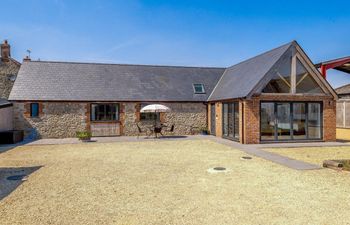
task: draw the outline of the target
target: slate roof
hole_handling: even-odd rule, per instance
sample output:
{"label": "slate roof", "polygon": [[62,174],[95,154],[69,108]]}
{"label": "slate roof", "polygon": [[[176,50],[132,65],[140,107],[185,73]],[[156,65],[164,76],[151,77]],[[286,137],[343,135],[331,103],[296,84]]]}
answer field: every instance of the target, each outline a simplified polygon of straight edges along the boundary
{"label": "slate roof", "polygon": [[[36,61],[24,62],[21,67],[10,95],[9,100],[58,101],[136,101],[203,102],[247,97],[259,86],[265,76],[288,49],[298,43],[294,41],[227,68],[166,66],[111,64],[87,63],[59,62]],[[193,85],[197,83],[204,84],[206,94],[194,94]]]}
{"label": "slate roof", "polygon": [[[109,64],[87,63],[53,62],[35,61],[24,62],[21,67],[10,95],[9,100],[38,100],[61,101],[199,101],[203,102],[207,100],[214,87],[225,70],[224,68],[213,68],[191,67],[137,65]],[[193,87],[193,83],[200,83],[204,84],[206,94],[194,94]]]}
{"label": "slate roof", "polygon": [[245,97],[249,94],[260,81],[272,67],[277,61],[288,49],[294,42],[292,42],[269,51],[254,57],[230,67],[226,69],[222,77],[213,92],[209,98],[209,102],[210,101],[229,99]]}
{"label": "slate roof", "polygon": [[346,84],[348,85],[345,85],[335,89],[335,91],[336,91],[338,95],[349,95],[350,93],[350,84]]}

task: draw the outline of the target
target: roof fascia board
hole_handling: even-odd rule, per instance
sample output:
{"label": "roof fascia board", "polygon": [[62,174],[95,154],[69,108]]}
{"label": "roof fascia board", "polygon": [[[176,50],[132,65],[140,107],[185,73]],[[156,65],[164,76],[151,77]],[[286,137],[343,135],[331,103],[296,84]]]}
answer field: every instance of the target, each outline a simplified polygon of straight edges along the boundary
{"label": "roof fascia board", "polygon": [[[324,79],[319,70],[316,69],[316,68],[310,59],[306,54],[304,51],[296,41],[292,43],[293,44],[303,60],[305,61],[307,65],[309,65],[310,68],[318,79],[333,96],[336,99],[338,99],[337,93],[335,91],[331,86],[326,79]],[[322,88],[322,85],[321,86]]]}
{"label": "roof fascia board", "polygon": [[300,61],[307,71],[323,91],[326,93],[332,94],[325,85],[319,78],[315,72],[312,69],[309,63],[305,61],[303,57],[298,53],[296,54],[296,58]]}
{"label": "roof fascia board", "polygon": [[[217,87],[218,86],[225,75],[227,71],[228,68],[227,67],[216,84],[212,91],[207,99],[207,101],[210,101],[210,99]],[[215,102],[215,99],[214,100]]]}

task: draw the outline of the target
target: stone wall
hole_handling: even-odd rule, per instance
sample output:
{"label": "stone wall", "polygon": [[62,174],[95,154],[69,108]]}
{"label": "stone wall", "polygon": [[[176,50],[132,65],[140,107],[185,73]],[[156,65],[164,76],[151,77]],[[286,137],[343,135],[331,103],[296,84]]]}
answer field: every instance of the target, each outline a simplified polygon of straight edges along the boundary
{"label": "stone wall", "polygon": [[4,62],[0,60],[0,98],[3,98],[8,99],[10,93],[14,83],[14,80],[11,81],[10,78],[15,78],[15,75],[16,77],[20,67],[20,64],[11,59],[7,62]]}
{"label": "stone wall", "polygon": [[16,102],[14,105],[14,128],[20,130],[24,130],[26,136],[30,136],[32,138],[55,138],[76,137],[76,131],[85,131],[87,128],[87,111],[88,103],[70,103],[62,102],[64,103],[47,102],[39,104],[39,117],[35,118],[30,118],[30,102]]}
{"label": "stone wall", "polygon": [[[165,129],[169,129],[173,123],[175,127],[173,135],[188,135],[193,132],[198,133],[199,129],[207,126],[207,108],[205,104],[201,103],[159,103],[168,106],[172,111],[168,113],[161,114],[161,122],[167,124],[169,127]],[[122,121],[123,129],[123,135],[129,136],[133,136],[138,134],[138,130],[136,124],[138,123],[142,130],[146,130],[148,127],[153,125],[155,123],[152,121],[140,121],[140,103],[122,103],[124,106],[124,121]]]}
{"label": "stone wall", "polygon": [[[14,102],[14,128],[25,131],[26,136],[33,138],[58,138],[75,137],[76,131],[90,130],[90,103],[47,102],[39,103],[39,118],[30,118],[30,102]],[[173,135],[187,135],[199,132],[200,128],[207,127],[207,109],[205,104],[201,103],[163,103],[173,111],[161,114],[161,122],[167,124],[169,127],[165,129],[170,129],[171,125],[175,124]],[[140,103],[120,103],[120,113],[121,135],[130,136],[138,135],[137,123],[143,130],[153,125],[154,121],[140,121]]]}

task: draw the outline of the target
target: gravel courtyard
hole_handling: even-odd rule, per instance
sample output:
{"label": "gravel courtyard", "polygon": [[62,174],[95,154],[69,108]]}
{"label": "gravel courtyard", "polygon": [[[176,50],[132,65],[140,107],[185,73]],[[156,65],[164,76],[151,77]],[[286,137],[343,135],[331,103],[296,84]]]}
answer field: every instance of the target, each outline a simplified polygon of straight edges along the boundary
{"label": "gravel courtyard", "polygon": [[[43,166],[29,175],[29,179],[0,201],[0,224],[131,224],[202,224],[319,224],[348,224],[350,208],[350,174],[327,169],[307,171],[297,171],[255,157],[251,160],[240,160],[245,153],[208,140],[183,140],[171,141],[128,142],[30,146],[22,146],[0,154],[0,168]],[[222,166],[230,169],[225,173],[208,173],[208,169],[216,166]]]}

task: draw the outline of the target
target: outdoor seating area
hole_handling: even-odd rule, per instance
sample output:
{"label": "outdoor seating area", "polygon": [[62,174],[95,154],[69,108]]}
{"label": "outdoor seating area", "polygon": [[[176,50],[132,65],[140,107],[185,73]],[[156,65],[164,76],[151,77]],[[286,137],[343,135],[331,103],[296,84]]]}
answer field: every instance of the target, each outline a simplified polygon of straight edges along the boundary
{"label": "outdoor seating area", "polygon": [[[138,137],[143,134],[148,138],[153,137],[158,139],[159,135],[164,136],[164,134],[171,134],[174,132],[175,126],[174,124],[170,125],[170,127],[166,124],[165,123],[161,123],[157,120],[157,116],[154,117],[154,122],[152,125],[146,126],[143,130],[138,123],[136,125],[138,129]],[[161,113],[166,113],[171,111],[172,110],[168,107],[160,104],[151,104],[143,107],[140,111],[142,113],[152,113],[156,114]]]}
{"label": "outdoor seating area", "polygon": [[138,133],[137,137],[139,138],[141,136],[146,136],[146,138],[153,138],[151,137],[158,138],[160,134],[162,136],[167,135],[172,135],[173,131],[174,133],[175,126],[173,123],[170,127],[170,128],[165,124],[158,124],[147,126],[143,128],[141,128],[139,124],[136,124],[136,125],[138,129]]}

